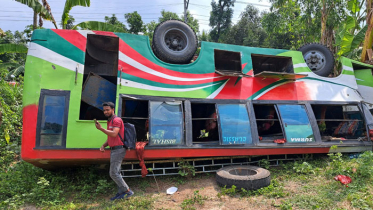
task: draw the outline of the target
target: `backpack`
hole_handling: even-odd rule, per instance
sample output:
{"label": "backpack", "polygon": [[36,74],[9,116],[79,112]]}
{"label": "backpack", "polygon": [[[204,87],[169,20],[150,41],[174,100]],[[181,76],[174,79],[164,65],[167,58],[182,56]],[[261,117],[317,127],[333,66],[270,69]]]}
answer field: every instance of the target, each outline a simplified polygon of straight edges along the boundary
{"label": "backpack", "polygon": [[[133,124],[129,123],[123,123],[124,127],[124,140],[122,137],[120,133],[118,133],[119,136],[124,145],[124,148],[129,149],[135,149],[136,145],[136,139],[137,139],[135,126]],[[114,119],[113,117],[112,122]]]}

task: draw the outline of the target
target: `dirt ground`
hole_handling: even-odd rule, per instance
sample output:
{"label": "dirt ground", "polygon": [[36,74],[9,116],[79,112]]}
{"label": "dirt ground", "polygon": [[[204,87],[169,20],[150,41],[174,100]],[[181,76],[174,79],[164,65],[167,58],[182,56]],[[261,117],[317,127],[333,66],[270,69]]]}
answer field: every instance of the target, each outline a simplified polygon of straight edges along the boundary
{"label": "dirt ground", "polygon": [[159,193],[155,184],[152,184],[145,188],[145,192],[143,196],[151,196],[154,200],[153,206],[157,209],[182,209],[182,204],[184,200],[193,198],[195,190],[198,190],[200,195],[204,197],[204,204],[200,205],[197,203],[190,206],[199,209],[223,210],[228,209],[233,209],[237,210],[244,209],[254,209],[258,210],[279,209],[270,205],[272,204],[281,203],[275,199],[267,199],[262,196],[255,196],[242,198],[238,195],[233,197],[229,196],[224,196],[218,197],[221,188],[217,184],[214,176],[197,179],[191,179],[180,185],[177,192],[172,195],[167,195],[166,190],[170,187],[175,186],[174,183],[161,180],[157,182],[159,184],[161,193]]}

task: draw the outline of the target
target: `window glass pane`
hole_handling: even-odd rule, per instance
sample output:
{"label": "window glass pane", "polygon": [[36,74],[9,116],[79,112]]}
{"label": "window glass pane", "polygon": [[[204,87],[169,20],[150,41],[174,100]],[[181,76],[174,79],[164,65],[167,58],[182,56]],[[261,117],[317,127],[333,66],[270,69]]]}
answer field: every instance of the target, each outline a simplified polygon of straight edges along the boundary
{"label": "window glass pane", "polygon": [[64,119],[65,97],[66,96],[45,96],[44,99],[44,104],[42,121],[41,128],[41,134],[58,134],[62,133]]}
{"label": "window glass pane", "polygon": [[252,143],[250,124],[246,107],[244,104],[218,104],[219,118],[221,123],[222,137],[222,144],[248,144]]}
{"label": "window glass pane", "polygon": [[65,96],[51,96],[45,95],[43,103],[43,109],[41,126],[40,135],[40,146],[62,146],[62,133],[64,125]]}
{"label": "window glass pane", "polygon": [[150,117],[151,127],[151,132],[150,145],[177,145],[183,143],[183,116],[182,111],[181,102],[151,102],[151,113]]}
{"label": "window glass pane", "polygon": [[287,142],[292,143],[300,143],[315,142],[314,136],[304,105],[279,105],[278,106],[283,123],[284,129],[286,134],[286,138]]}
{"label": "window glass pane", "polygon": [[40,135],[40,146],[61,146],[62,144],[62,134],[58,134],[60,135]]}

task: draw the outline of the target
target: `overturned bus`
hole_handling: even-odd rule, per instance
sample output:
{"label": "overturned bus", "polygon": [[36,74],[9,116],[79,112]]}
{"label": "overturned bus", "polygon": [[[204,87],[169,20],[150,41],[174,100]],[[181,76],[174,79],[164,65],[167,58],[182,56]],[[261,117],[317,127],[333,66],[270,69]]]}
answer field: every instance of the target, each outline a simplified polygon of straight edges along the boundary
{"label": "overturned bus", "polygon": [[[101,105],[104,101],[115,101],[117,116],[136,126],[137,141],[148,141],[144,151],[144,160],[153,160],[151,167],[157,168],[155,160],[173,160],[183,158],[192,158],[204,166],[200,171],[210,171],[205,166],[215,166],[220,159],[229,158],[231,164],[238,158],[250,158],[265,155],[275,156],[303,154],[330,153],[332,144],[339,146],[333,151],[350,152],[360,152],[372,149],[372,131],[373,85],[372,66],[345,58],[341,58],[342,70],[338,77],[327,77],[334,61],[321,45],[307,45],[304,51],[297,51],[248,47],[207,42],[202,42],[199,57],[193,62],[189,62],[194,54],[197,41],[195,35],[176,25],[159,24],[151,46],[148,37],[132,34],[83,30],[65,30],[43,29],[34,31],[28,52],[24,77],[22,159],[42,168],[91,164],[106,164],[110,157],[110,152],[100,153],[99,148],[106,139],[106,135],[95,129],[93,118],[105,124],[106,120]],[[136,151],[127,151],[125,163],[137,160]],[[128,168],[133,171],[140,170],[133,165]],[[162,164],[162,173],[166,173]],[[174,162],[172,169],[177,168]]]}

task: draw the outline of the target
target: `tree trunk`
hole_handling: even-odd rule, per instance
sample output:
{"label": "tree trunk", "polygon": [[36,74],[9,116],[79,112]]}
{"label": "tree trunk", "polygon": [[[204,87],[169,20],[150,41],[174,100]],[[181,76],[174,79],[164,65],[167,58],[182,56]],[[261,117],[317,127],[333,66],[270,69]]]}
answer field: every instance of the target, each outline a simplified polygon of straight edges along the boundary
{"label": "tree trunk", "polygon": [[370,19],[369,18],[369,12],[372,7],[372,0],[366,0],[366,15],[367,13],[366,18],[366,24],[368,24]]}
{"label": "tree trunk", "polygon": [[327,34],[325,33],[327,33],[326,24],[327,19],[327,15],[326,0],[322,0],[322,4],[321,19],[321,44],[326,45]]}
{"label": "tree trunk", "polygon": [[367,5],[366,3],[367,9],[367,21],[366,23],[368,26],[365,36],[362,52],[361,57],[361,62],[366,62],[364,61],[369,60],[369,58],[367,58],[367,49],[369,49],[372,47],[373,31],[373,15],[372,0],[367,0]]}
{"label": "tree trunk", "polygon": [[33,23],[33,29],[34,31],[37,27],[37,14],[34,10]]}
{"label": "tree trunk", "polygon": [[48,11],[51,17],[52,22],[54,25],[56,29],[58,29],[57,24],[52,14],[51,9],[47,1],[45,0],[43,0],[43,5]]}

